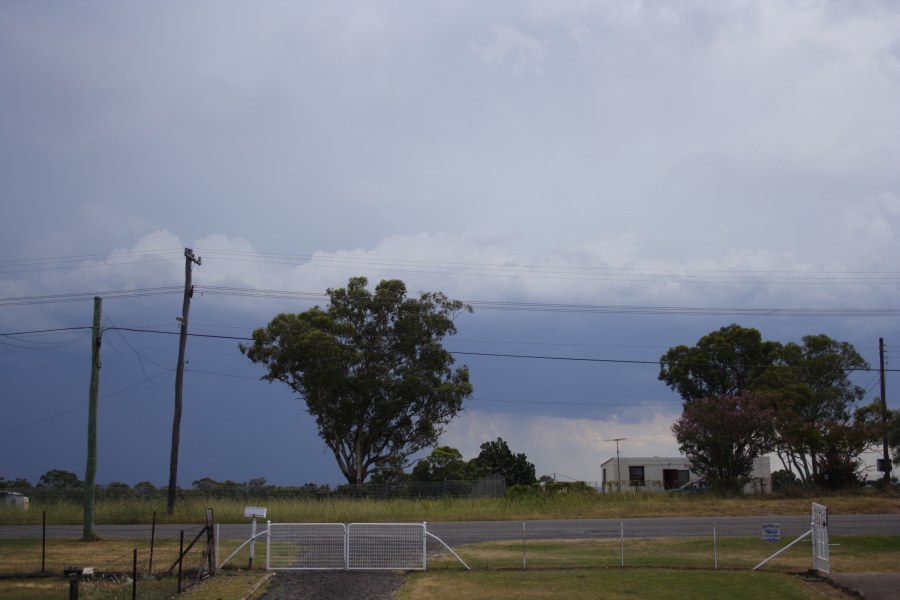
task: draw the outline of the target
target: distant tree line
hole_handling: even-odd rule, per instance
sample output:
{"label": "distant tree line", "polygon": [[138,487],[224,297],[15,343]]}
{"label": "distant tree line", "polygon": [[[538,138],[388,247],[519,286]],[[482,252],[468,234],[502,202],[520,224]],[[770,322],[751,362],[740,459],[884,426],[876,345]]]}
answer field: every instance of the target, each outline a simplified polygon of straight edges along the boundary
{"label": "distant tree line", "polygon": [[[428,456],[420,460],[409,473],[394,469],[379,469],[370,482],[361,486],[346,484],[334,487],[310,483],[299,486],[281,486],[269,485],[264,477],[253,478],[245,482],[219,481],[209,476],[192,481],[191,488],[178,490],[182,496],[229,497],[262,497],[299,496],[320,498],[336,495],[382,495],[377,486],[411,484],[405,492],[409,495],[431,496],[450,495],[467,495],[473,488],[471,481],[493,477],[502,479],[505,487],[528,486],[536,483],[535,467],[523,453],[513,453],[502,437],[482,444],[479,455],[466,462],[457,449],[446,446],[435,447]],[[82,494],[84,484],[75,473],[54,469],[41,476],[36,487],[25,479],[7,480],[0,477],[0,488],[28,492],[37,497],[67,497]],[[167,488],[144,480],[132,486],[122,482],[115,481],[97,488],[98,496],[110,498],[139,498],[152,499],[165,497]],[[455,483],[447,488],[446,481]]]}

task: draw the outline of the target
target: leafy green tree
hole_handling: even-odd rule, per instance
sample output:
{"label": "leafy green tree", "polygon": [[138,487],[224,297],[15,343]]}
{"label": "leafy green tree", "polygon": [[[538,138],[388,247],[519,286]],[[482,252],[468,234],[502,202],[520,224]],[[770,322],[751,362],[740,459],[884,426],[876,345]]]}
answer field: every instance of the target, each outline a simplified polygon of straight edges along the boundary
{"label": "leafy green tree", "polygon": [[473,459],[470,464],[473,471],[477,476],[496,474],[502,476],[507,486],[520,485],[530,485],[536,482],[536,473],[534,464],[528,461],[524,453],[513,454],[506,441],[498,437],[496,441],[486,442],[480,445],[481,451],[477,457]]}
{"label": "leafy green tree", "polygon": [[771,473],[772,489],[777,492],[792,488],[800,483],[796,475],[792,472],[788,470],[783,469],[774,471]]}
{"label": "leafy green tree", "polygon": [[411,480],[418,482],[433,482],[463,480],[468,478],[468,464],[457,449],[447,446],[440,446],[434,448],[428,457],[418,462],[413,469],[411,475]]}
{"label": "leafy green tree", "polygon": [[26,479],[22,478],[17,478],[13,480],[7,480],[0,475],[0,489],[21,489],[28,488],[32,487],[30,482]]}
{"label": "leafy green tree", "polygon": [[136,493],[143,497],[151,497],[155,496],[157,492],[157,488],[152,482],[146,481],[142,481],[135,484],[134,489]]}
{"label": "leafy green tree", "polygon": [[871,447],[877,436],[873,409],[861,405],[865,391],[851,382],[850,375],[856,370],[868,368],[868,364],[849,343],[836,341],[825,335],[804,336],[801,344],[764,341],[757,330],[731,325],[702,337],[694,347],[680,346],[671,349],[661,357],[659,378],[683,397],[686,406],[697,399],[718,398],[751,392],[759,399],[766,400],[775,413],[774,449],[785,468],[796,472],[805,486],[821,485],[836,488],[855,483],[861,464],[860,455]]}
{"label": "leafy green tree", "polygon": [[78,478],[76,474],[65,470],[54,469],[47,472],[40,477],[38,483],[38,487],[46,487],[58,489],[68,489],[80,487],[82,483]]}
{"label": "leafy green tree", "polygon": [[754,389],[776,359],[781,344],[763,341],[758,330],[733,324],[703,336],[693,347],[683,345],[671,348],[660,358],[660,370],[658,379],[677,392],[686,403],[699,399],[723,396],[734,396]]}
{"label": "leafy green tree", "polygon": [[739,493],[750,478],[754,460],[771,450],[773,429],[773,411],[753,393],[745,392],[735,396],[720,396],[694,400],[685,404],[683,412],[672,428],[681,451],[691,461],[692,469],[704,478],[717,491],[727,493]]}
{"label": "leafy green tree", "polygon": [[776,452],[783,464],[799,475],[805,486],[821,484],[835,489],[855,483],[862,464],[859,456],[872,447],[878,438],[880,414],[876,406],[862,406],[865,390],[851,382],[851,372],[870,367],[851,344],[834,340],[824,334],[803,337],[802,344],[788,343],[780,349],[776,365],[765,382],[766,392],[775,411]]}
{"label": "leafy green tree", "polygon": [[192,487],[199,490],[206,492],[220,488],[223,484],[215,479],[208,477],[203,477],[203,478],[196,480],[192,482]]}
{"label": "leafy green tree", "polygon": [[363,483],[376,469],[404,465],[411,455],[436,443],[445,426],[454,418],[473,391],[466,366],[453,370],[454,358],[441,346],[444,337],[455,334],[454,316],[472,307],[439,293],[421,292],[417,298],[408,298],[402,280],[382,280],[371,293],[364,277],[351,278],[346,288],[326,290],[331,301],[326,308],[315,307],[299,314],[279,314],[266,327],[253,331],[254,344],[240,347],[249,359],[268,368],[263,380],[284,382],[305,400],[310,414],[316,419],[319,434],[333,454],[348,483]]}

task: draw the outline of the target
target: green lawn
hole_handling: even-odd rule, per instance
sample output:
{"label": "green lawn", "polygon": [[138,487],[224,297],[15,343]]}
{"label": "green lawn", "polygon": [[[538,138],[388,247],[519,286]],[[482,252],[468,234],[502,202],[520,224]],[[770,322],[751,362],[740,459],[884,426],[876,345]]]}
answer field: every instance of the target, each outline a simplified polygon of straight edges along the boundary
{"label": "green lawn", "polygon": [[498,598],[512,598],[532,600],[559,600],[577,598],[633,600],[670,600],[727,598],[731,600],[768,600],[772,598],[783,600],[805,600],[849,598],[824,583],[810,583],[785,573],[734,571],[689,571],[652,568],[654,569],[584,569],[552,571],[435,572],[412,574],[399,595],[399,600],[492,600]]}

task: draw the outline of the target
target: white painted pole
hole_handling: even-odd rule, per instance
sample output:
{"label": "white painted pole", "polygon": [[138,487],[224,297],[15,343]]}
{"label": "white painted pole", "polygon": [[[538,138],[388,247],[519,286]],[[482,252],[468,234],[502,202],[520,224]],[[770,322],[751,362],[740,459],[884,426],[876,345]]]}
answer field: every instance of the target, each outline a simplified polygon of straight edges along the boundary
{"label": "white painted pole", "polygon": [[717,542],[716,525],[717,524],[713,523],[713,531],[714,553],[714,569],[718,570],[717,551]]}
{"label": "white painted pole", "polygon": [[523,546],[523,571],[527,570],[526,537],[525,523],[523,520],[522,525],[522,530],[523,536],[522,534]]}
{"label": "white painted pole", "polygon": [[251,541],[249,549],[249,557],[248,570],[251,570],[253,566],[253,562],[255,554],[255,541],[257,526],[257,520],[255,516],[253,516],[251,524]]}

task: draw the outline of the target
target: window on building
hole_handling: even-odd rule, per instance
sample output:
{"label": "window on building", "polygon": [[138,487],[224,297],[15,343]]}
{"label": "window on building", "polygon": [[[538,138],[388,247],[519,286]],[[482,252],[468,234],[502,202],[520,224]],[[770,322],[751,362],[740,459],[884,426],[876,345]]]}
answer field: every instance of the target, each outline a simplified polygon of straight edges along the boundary
{"label": "window on building", "polygon": [[645,481],[644,466],[629,466],[629,478],[631,486],[645,486]]}

